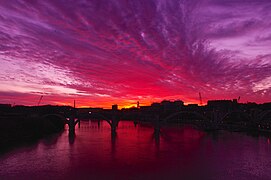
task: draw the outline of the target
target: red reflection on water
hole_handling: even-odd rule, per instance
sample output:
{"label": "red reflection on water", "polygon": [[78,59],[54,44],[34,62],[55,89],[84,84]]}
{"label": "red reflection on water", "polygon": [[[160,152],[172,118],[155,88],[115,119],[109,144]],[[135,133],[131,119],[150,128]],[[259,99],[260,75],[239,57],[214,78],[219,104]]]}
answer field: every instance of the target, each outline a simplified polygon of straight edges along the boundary
{"label": "red reflection on water", "polygon": [[0,157],[0,177],[4,179],[39,179],[204,179],[204,177],[211,177],[206,179],[215,179],[241,177],[248,179],[253,176],[256,179],[271,179],[268,169],[270,169],[270,148],[268,148],[269,138],[255,138],[239,133],[234,133],[222,131],[205,133],[187,126],[181,127],[163,127],[159,136],[154,136],[154,130],[152,126],[148,125],[139,125],[135,127],[133,122],[121,121],[117,130],[117,135],[114,139],[111,135],[111,130],[108,122],[102,121],[99,127],[98,122],[82,122],[80,128],[76,127],[76,135],[72,143],[70,140],[67,127],[64,133],[43,139],[32,146],[21,148],[5,156]]}
{"label": "red reflection on water", "polygon": [[[119,124],[116,137],[111,137],[111,130],[109,124],[105,121],[101,121],[99,126],[97,122],[81,122],[81,127],[76,129],[76,135],[72,141],[68,134],[68,129],[58,137],[52,138],[52,140],[42,141],[29,152],[22,154],[16,154],[16,167],[12,171],[24,172],[26,177],[30,177],[36,174],[46,177],[62,178],[71,179],[89,177],[95,179],[106,179],[110,178],[121,179],[132,176],[135,177],[149,179],[158,178],[162,174],[170,174],[171,171],[175,173],[182,173],[186,172],[193,167],[195,160],[192,159],[196,156],[191,155],[199,149],[200,143],[204,133],[198,131],[188,127],[184,128],[163,128],[158,139],[154,136],[154,129],[149,125],[139,125],[135,127],[133,122],[121,121]],[[48,167],[52,167],[55,172],[45,175],[48,171]],[[29,164],[35,164],[35,168],[27,165]]]}
{"label": "red reflection on water", "polygon": [[[117,129],[117,136],[112,138],[109,124],[105,121],[101,121],[100,128],[97,122],[85,122],[81,123],[81,128],[76,130],[76,138],[72,147],[72,154],[84,154],[83,158],[77,157],[81,162],[72,162],[73,166],[80,167],[81,171],[86,168],[90,167],[104,171],[105,170],[110,173],[117,172],[121,172],[123,173],[121,169],[125,169],[126,173],[136,174],[139,170],[141,174],[159,171],[168,171],[169,169],[184,168],[189,165],[191,158],[193,158],[192,153],[199,149],[201,139],[206,134],[189,127],[183,128],[163,128],[158,139],[154,135],[154,130],[151,125],[142,125],[134,126],[133,122],[121,121]],[[176,156],[180,159],[176,161]]]}

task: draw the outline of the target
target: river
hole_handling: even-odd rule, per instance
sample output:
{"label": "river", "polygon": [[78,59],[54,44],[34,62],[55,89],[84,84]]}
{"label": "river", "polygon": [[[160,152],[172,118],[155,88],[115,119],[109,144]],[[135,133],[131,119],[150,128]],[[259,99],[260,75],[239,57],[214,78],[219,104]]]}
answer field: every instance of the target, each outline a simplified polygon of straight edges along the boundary
{"label": "river", "polygon": [[26,145],[22,145],[0,155],[0,179],[72,179],[186,179],[253,179],[271,179],[271,151],[270,138],[263,136],[251,136],[244,133],[230,132],[225,131],[207,132],[194,129],[188,126],[172,127],[165,127],[161,129],[160,137],[154,136],[154,131],[151,126],[143,125],[134,126],[133,122],[125,121],[121,121],[117,130],[117,134],[115,138],[111,138],[111,132],[110,127],[104,120],[98,127],[98,122],[81,122],[81,127],[76,129],[76,136],[72,139],[68,134],[68,126],[63,132],[43,139],[31,144]]}

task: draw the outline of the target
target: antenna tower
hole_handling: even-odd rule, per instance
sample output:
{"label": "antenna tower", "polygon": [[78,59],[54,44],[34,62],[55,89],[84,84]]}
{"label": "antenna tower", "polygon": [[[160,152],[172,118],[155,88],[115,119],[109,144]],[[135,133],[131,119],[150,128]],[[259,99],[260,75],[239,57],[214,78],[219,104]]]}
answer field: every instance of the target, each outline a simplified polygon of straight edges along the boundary
{"label": "antenna tower", "polygon": [[37,106],[39,106],[41,101],[43,97],[43,95],[42,95],[39,100]]}
{"label": "antenna tower", "polygon": [[202,102],[202,97],[200,91],[199,94],[199,98],[201,107],[203,103]]}

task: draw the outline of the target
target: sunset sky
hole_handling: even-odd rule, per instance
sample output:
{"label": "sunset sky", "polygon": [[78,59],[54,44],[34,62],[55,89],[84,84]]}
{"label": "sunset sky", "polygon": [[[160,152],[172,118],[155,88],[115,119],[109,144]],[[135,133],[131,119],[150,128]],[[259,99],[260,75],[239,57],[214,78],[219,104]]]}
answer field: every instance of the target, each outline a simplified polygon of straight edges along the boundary
{"label": "sunset sky", "polygon": [[78,107],[86,106],[107,108],[116,103],[123,107],[134,106],[138,100],[143,105],[148,105],[153,102],[158,102],[165,99],[170,100],[179,99],[187,103],[199,103],[199,91],[205,104],[208,99],[232,99],[240,97],[240,102],[254,102],[261,103],[271,101],[271,0],[88,0],[2,0],[0,6],[0,103],[31,105],[37,105],[41,96],[44,96],[40,104],[71,105],[75,99]]}

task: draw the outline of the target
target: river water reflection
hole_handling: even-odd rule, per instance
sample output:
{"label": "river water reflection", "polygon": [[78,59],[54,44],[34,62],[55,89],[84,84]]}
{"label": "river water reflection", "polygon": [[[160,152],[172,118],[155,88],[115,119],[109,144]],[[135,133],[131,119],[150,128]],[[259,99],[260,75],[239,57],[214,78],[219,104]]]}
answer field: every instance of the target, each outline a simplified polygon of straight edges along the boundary
{"label": "river water reflection", "polygon": [[152,127],[139,125],[135,127],[133,122],[125,121],[121,121],[117,130],[117,136],[112,139],[109,125],[103,120],[99,128],[97,122],[81,122],[81,127],[76,129],[76,134],[75,138],[69,137],[67,127],[64,132],[39,141],[34,144],[17,148],[7,153],[0,155],[0,179],[113,179],[271,179],[271,147],[269,138],[261,136],[257,137],[249,136],[243,133],[234,133],[222,131],[218,132],[205,132],[197,130],[187,126],[177,127],[169,127],[163,128],[159,139],[154,136]]}

